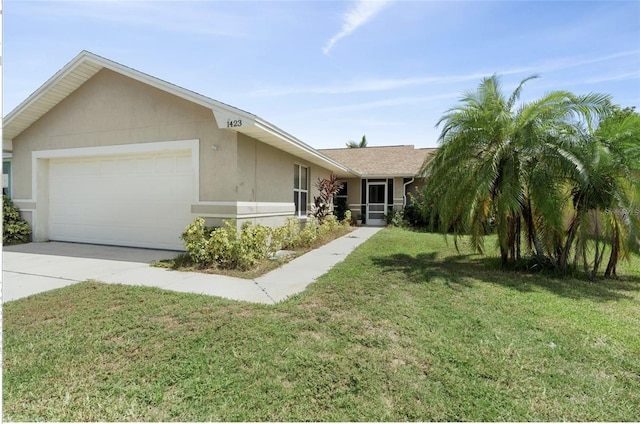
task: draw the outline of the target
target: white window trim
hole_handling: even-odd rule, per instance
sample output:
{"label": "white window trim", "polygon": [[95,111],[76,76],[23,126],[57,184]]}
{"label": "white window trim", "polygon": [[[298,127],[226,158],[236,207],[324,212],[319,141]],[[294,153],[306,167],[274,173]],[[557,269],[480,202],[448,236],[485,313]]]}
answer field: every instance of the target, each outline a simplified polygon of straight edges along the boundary
{"label": "white window trim", "polygon": [[310,172],[309,171],[309,167],[298,163],[294,163],[294,176],[295,174],[295,167],[299,167],[298,178],[298,185],[301,186],[301,181],[302,169],[306,169],[306,187],[295,188],[294,184],[294,193],[297,197],[298,202],[298,206],[295,211],[295,216],[301,218],[306,218],[306,213],[301,215],[301,209],[298,208],[301,204],[301,193],[306,193],[307,201],[305,206],[305,210],[308,214],[309,208],[309,188],[308,190]]}

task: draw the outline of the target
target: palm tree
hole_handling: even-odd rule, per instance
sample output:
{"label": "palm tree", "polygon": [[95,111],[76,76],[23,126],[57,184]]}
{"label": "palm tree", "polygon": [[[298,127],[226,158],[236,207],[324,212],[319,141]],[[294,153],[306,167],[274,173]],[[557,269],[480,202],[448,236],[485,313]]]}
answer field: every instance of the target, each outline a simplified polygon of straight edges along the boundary
{"label": "palm tree", "polygon": [[367,147],[366,135],[363,135],[361,141],[358,143],[352,140],[346,143],[346,146],[349,148],[363,148]]}
{"label": "palm tree", "polygon": [[566,198],[567,185],[561,177],[571,169],[563,149],[585,125],[589,126],[598,116],[606,112],[609,101],[607,96],[595,94],[577,96],[565,91],[552,92],[535,101],[515,107],[524,84],[538,76],[534,75],[523,80],[508,98],[502,92],[499,77],[495,75],[484,79],[475,91],[465,93],[459,105],[446,111],[436,126],[443,124],[438,152],[425,164],[424,174],[428,179],[425,195],[439,220],[441,230],[453,232],[455,241],[459,235],[470,235],[472,247],[479,252],[484,252],[484,236],[494,229],[497,235],[503,265],[514,262],[521,257],[522,236],[524,234],[527,248],[538,257],[547,260],[559,252],[558,246],[564,230],[562,208]]}
{"label": "palm tree", "polygon": [[[573,175],[572,199],[575,206],[575,213],[564,251],[568,251],[571,246],[571,237],[575,237],[575,264],[581,259],[587,272],[589,264],[587,253],[593,248],[592,268],[590,272],[591,277],[595,277],[603,260],[606,242],[610,245],[610,254],[604,276],[616,276],[616,267],[620,258],[629,258],[630,251],[638,251],[640,235],[640,116],[631,109],[620,110],[617,106],[611,115],[602,121],[596,131],[582,138],[575,148],[575,157],[579,165]],[[560,262],[560,266],[566,267],[566,254]]]}

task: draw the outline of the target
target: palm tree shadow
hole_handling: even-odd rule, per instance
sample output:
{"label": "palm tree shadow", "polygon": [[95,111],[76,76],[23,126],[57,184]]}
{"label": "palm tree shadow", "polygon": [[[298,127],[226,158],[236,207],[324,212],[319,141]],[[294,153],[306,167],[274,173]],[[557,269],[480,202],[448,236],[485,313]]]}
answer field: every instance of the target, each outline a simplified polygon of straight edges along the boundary
{"label": "palm tree shadow", "polygon": [[446,266],[442,266],[442,261],[438,261],[436,252],[430,253],[421,253],[415,256],[404,254],[396,254],[385,256],[377,256],[372,258],[373,263],[385,272],[400,272],[404,273],[410,282],[417,284],[442,283],[453,289],[457,290],[463,287],[471,287],[471,282],[467,280],[465,275],[453,273]]}
{"label": "palm tree shadow", "polygon": [[525,293],[542,289],[563,297],[578,299],[591,299],[597,301],[609,301],[635,298],[632,292],[640,292],[640,276],[626,276],[613,279],[599,279],[593,280],[571,276],[559,276],[546,272],[533,272],[506,270],[502,269],[499,258],[483,257],[473,254],[449,256],[443,259],[437,258],[436,252],[415,255],[399,254],[372,257],[373,262],[385,272],[403,272],[409,281],[416,284],[444,284],[453,290],[461,290],[466,287],[472,287],[475,281],[499,285]]}

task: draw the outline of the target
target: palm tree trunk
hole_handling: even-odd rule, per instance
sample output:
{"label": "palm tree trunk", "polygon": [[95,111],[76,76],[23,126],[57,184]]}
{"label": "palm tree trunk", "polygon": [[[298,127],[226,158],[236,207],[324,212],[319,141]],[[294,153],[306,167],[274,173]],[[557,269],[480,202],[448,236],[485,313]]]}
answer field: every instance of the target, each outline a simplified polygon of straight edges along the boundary
{"label": "palm tree trunk", "polygon": [[581,222],[581,214],[578,210],[569,227],[565,244],[558,259],[558,267],[562,272],[566,272],[570,250],[572,246],[576,234]]}
{"label": "palm tree trunk", "polygon": [[516,255],[516,260],[520,260],[521,258],[521,224],[522,226],[521,217],[517,215],[516,227],[515,231],[516,231],[515,235]]}
{"label": "palm tree trunk", "polygon": [[527,199],[527,204],[523,211],[527,232],[528,241],[529,245],[533,244],[535,254],[538,259],[543,259],[545,255],[544,254],[544,250],[538,236],[533,219],[533,212],[532,214],[530,199]]}
{"label": "palm tree trunk", "polygon": [[600,229],[598,215],[597,213],[594,213],[595,217],[595,223],[594,221],[595,231],[595,244],[594,263],[591,275],[591,278],[595,278],[599,269],[600,264],[601,264],[604,252],[604,248],[600,252]]}
{"label": "palm tree trunk", "polygon": [[509,216],[507,219],[507,238],[508,254],[508,258],[509,262],[514,263],[517,256],[516,252],[517,240],[517,236],[518,222],[515,217]]}
{"label": "palm tree trunk", "polygon": [[614,223],[613,229],[613,233],[611,243],[612,248],[610,256],[604,276],[606,277],[615,276],[617,275],[616,270],[619,255],[620,245],[620,233],[619,228],[617,223]]}

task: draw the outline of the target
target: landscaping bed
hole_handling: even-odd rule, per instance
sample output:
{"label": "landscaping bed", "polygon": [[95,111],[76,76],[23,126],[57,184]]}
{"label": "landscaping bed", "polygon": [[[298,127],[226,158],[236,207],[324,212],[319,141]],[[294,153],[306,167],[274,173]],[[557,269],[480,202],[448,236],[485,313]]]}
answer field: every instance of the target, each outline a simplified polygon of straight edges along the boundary
{"label": "landscaping bed", "polygon": [[171,259],[154,262],[152,266],[169,268],[181,271],[193,271],[226,275],[241,278],[253,279],[279,267],[291,260],[347,234],[352,231],[350,216],[340,222],[333,216],[327,216],[321,223],[311,217],[302,227],[296,218],[289,219],[284,226],[275,228],[246,223],[239,231],[233,221],[226,222],[224,227],[216,228],[206,228],[202,218],[198,218],[190,225],[182,236],[187,252]]}

